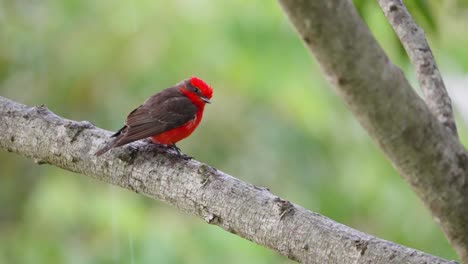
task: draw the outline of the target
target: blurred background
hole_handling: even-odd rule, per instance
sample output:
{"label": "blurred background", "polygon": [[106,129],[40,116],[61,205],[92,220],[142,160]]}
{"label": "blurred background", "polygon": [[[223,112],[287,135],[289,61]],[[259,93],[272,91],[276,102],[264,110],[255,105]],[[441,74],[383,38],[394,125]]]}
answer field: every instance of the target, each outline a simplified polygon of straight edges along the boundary
{"label": "blurred background", "polygon": [[[114,131],[121,126],[127,113],[151,95],[192,75],[200,76],[214,88],[213,104],[206,107],[204,120],[194,135],[179,144],[185,153],[252,184],[268,187],[275,194],[339,222],[376,236],[448,259],[456,259],[456,255],[426,209],[369,138],[327,83],[314,60],[303,46],[275,1],[226,0],[222,1],[194,0],[188,1],[60,0],[0,0],[0,95],[28,105],[46,105],[57,114],[70,119],[91,121],[97,126]],[[159,202],[128,191],[50,166],[39,166],[12,153],[0,152],[0,263],[292,263],[281,256]],[[468,1],[416,1],[406,1],[413,15],[426,32],[455,104],[460,135],[463,142],[468,144],[468,74]],[[392,60],[402,68],[416,88],[414,73],[400,44],[373,0],[354,1],[359,11]]]}

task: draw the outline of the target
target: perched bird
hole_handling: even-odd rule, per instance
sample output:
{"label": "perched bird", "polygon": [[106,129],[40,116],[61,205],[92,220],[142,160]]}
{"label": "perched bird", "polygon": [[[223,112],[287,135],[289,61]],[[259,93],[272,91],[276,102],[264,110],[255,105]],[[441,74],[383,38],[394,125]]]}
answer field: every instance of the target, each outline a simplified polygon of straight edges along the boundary
{"label": "perched bird", "polygon": [[149,138],[154,143],[168,146],[174,148],[180,157],[182,156],[179,149],[175,144],[190,135],[196,128],[199,124],[202,118],[205,104],[210,102],[212,95],[212,88],[202,80],[196,77],[191,77],[148,98],[142,105],[130,112],[123,127],[110,137],[115,138],[101,149],[95,153],[96,156],[100,156],[112,148],[118,147],[141,139]]}

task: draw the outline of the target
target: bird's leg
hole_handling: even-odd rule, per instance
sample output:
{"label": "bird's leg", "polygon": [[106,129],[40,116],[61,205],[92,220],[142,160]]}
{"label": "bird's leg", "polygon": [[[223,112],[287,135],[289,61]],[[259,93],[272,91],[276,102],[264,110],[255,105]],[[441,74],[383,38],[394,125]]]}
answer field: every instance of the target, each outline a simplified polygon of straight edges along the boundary
{"label": "bird's leg", "polygon": [[172,148],[173,149],[176,151],[179,156],[181,156],[182,155],[180,151],[180,147],[179,149],[175,144],[170,145]]}
{"label": "bird's leg", "polygon": [[181,153],[180,147],[179,149],[175,144],[176,143],[170,145],[170,147],[176,151],[179,157],[184,158],[182,159],[189,160],[193,158],[185,154]]}

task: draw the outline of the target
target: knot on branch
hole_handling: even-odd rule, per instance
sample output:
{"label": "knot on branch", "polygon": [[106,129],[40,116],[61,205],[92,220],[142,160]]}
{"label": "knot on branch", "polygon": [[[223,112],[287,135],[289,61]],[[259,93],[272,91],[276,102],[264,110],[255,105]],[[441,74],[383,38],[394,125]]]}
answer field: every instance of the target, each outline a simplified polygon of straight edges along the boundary
{"label": "knot on branch", "polygon": [[210,182],[211,177],[216,175],[217,170],[211,166],[205,164],[201,164],[198,168],[198,174],[201,179],[200,183],[202,184],[202,187],[206,185]]}
{"label": "knot on branch", "polygon": [[35,159],[33,160],[35,164],[40,165],[49,164],[47,161],[40,159]]}
{"label": "knot on branch", "polygon": [[221,223],[221,217],[218,215],[209,211],[207,208],[207,206],[202,204],[199,204],[198,211],[199,209],[199,214],[202,216],[203,220],[209,224],[218,225]]}
{"label": "knot on branch", "polygon": [[43,104],[41,105],[35,106],[34,109],[37,113],[41,115],[45,115],[49,113],[50,113],[50,111],[47,107],[47,106]]}
{"label": "knot on branch", "polygon": [[220,220],[219,216],[218,216],[214,214],[211,213],[207,214],[204,218],[204,220],[209,224],[215,224],[215,225],[219,224]]}
{"label": "knot on branch", "polygon": [[365,253],[368,247],[369,242],[366,240],[356,239],[358,240],[354,240],[354,245],[359,252],[362,257]]}
{"label": "knot on branch", "polygon": [[276,197],[273,201],[274,201],[279,210],[280,221],[281,220],[286,216],[286,215],[295,213],[294,212],[294,205],[290,202],[286,200],[281,199],[280,197]]}

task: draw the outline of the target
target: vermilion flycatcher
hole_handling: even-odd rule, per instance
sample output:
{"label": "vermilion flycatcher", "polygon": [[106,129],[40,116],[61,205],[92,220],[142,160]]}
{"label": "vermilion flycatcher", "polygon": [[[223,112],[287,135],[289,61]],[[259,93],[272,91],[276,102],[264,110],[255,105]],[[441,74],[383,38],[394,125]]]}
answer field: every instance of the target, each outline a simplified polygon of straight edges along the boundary
{"label": "vermilion flycatcher", "polygon": [[202,118],[205,104],[210,102],[212,95],[212,88],[202,80],[193,76],[191,78],[183,81],[152,96],[145,101],[142,105],[130,112],[123,127],[110,137],[116,137],[104,147],[95,153],[98,157],[112,148],[121,146],[129,143],[135,141],[149,137],[153,143],[171,146],[180,155],[180,149],[174,144],[189,136],[196,128],[199,124]]}

